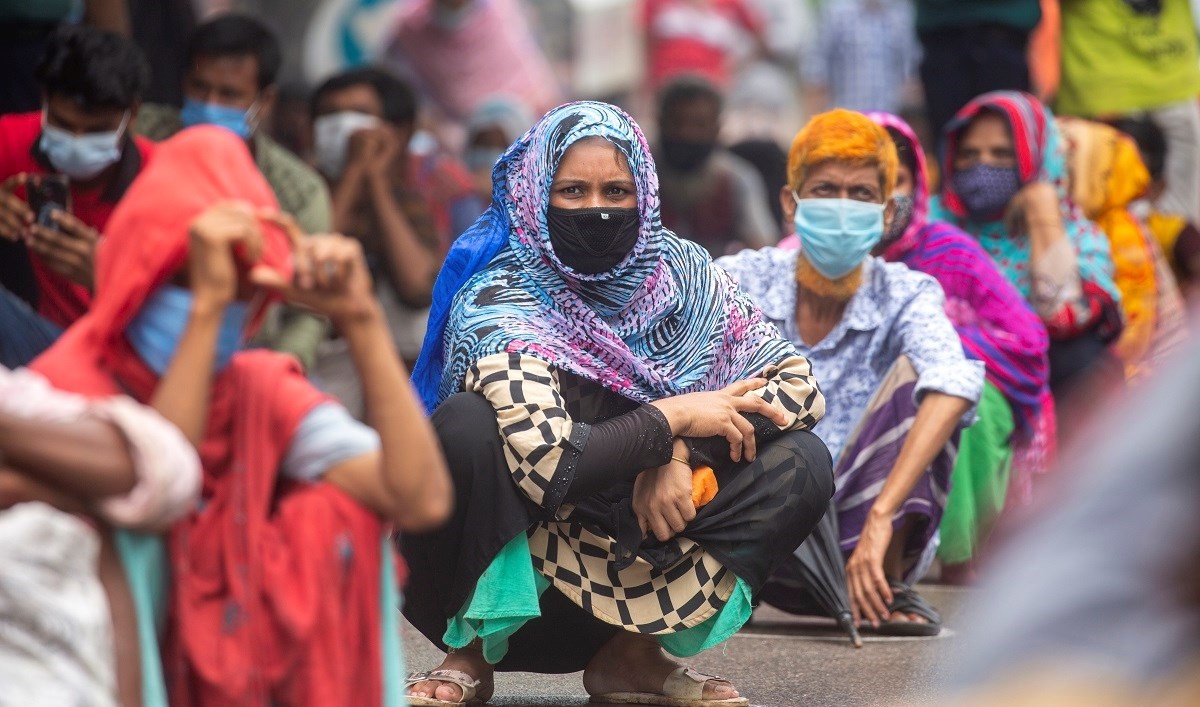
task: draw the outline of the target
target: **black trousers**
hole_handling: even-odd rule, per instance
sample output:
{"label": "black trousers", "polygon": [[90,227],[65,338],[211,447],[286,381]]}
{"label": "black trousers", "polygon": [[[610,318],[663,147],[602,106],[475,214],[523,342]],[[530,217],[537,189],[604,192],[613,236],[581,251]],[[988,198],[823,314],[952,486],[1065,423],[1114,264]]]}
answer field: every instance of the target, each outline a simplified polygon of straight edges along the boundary
{"label": "black trousers", "polygon": [[1029,33],[1002,25],[983,24],[943,29],[919,33],[924,53],[919,73],[924,87],[929,125],[941,145],[943,128],[961,107],[980,94],[995,90],[1030,90],[1030,78],[1026,52]]}
{"label": "black trousers", "polygon": [[[445,401],[432,417],[455,484],[456,504],[451,521],[433,533],[402,535],[399,545],[411,572],[405,595],[405,617],[442,650],[447,621],[460,611],[482,573],[507,543],[549,515],[522,495],[510,475],[492,406],[482,396],[464,392]],[[716,498],[701,509],[682,535],[696,542],[757,592],[777,565],[799,546],[823,516],[833,492],[832,460],[825,445],[811,432],[793,430],[762,446],[754,463],[724,464],[716,470],[720,489]],[[584,669],[590,659],[620,628],[595,618],[553,589],[542,596],[542,617],[528,623],[510,639],[509,651],[496,669],[535,672],[572,672]],[[630,521],[636,533],[636,520],[627,509],[633,486],[629,481],[578,504],[571,520],[617,539],[627,534]],[[679,559],[677,542],[660,543],[652,537],[637,543],[637,555],[664,570]]]}

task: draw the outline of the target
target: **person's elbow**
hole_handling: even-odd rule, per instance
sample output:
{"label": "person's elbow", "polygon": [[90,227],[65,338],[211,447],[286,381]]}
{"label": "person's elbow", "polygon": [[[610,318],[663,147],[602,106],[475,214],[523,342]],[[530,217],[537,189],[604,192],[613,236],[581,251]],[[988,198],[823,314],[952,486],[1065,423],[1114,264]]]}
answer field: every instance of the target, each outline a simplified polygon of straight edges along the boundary
{"label": "person's elbow", "polygon": [[454,508],[454,493],[444,468],[439,468],[440,473],[433,474],[418,488],[398,499],[393,505],[391,519],[396,528],[403,532],[417,533],[435,530],[443,525],[450,517]]}

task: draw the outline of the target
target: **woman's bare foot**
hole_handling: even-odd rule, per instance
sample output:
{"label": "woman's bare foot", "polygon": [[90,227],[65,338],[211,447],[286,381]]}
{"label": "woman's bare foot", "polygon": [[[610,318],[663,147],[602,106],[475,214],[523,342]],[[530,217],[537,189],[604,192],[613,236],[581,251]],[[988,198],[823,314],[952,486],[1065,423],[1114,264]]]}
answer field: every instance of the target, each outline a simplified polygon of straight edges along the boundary
{"label": "woman's bare foot", "polygon": [[[599,695],[616,692],[638,692],[660,694],[668,676],[681,666],[666,655],[652,636],[621,631],[598,651],[588,664],[583,676],[584,686],[589,695]],[[722,700],[736,698],[740,696],[730,683],[720,681],[708,681],[703,687],[703,700]]]}
{"label": "woman's bare foot", "polygon": [[[480,645],[476,642],[462,649],[455,649],[448,653],[437,669],[459,671],[480,682],[474,699],[486,702],[494,693],[494,668],[483,658]],[[449,682],[437,680],[429,680],[412,685],[408,691],[409,696],[414,696],[435,699],[452,703],[461,702],[463,697],[463,690],[459,685]]]}

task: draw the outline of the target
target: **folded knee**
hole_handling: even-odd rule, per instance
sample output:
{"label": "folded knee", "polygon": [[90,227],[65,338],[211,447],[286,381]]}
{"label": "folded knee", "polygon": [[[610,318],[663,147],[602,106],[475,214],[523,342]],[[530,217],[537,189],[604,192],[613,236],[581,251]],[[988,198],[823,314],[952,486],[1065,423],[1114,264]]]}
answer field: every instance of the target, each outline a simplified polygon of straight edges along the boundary
{"label": "folded knee", "polygon": [[834,491],[834,478],[832,458],[824,442],[812,432],[807,430],[797,430],[786,433],[781,440],[791,452],[795,454],[797,460],[794,484],[808,487],[808,493],[825,501],[832,498]]}

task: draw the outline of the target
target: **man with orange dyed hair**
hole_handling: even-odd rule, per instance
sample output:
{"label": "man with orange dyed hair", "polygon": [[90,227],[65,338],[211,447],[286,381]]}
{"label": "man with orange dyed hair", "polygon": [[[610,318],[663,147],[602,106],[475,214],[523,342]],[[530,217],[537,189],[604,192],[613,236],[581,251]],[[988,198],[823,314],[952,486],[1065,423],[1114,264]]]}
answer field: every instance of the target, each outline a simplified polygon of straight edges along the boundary
{"label": "man with orange dyed hair", "polygon": [[[897,150],[885,130],[860,113],[836,110],[815,116],[793,141],[788,160],[788,183],[779,191],[783,209],[799,240],[800,249],[770,248],[744,252],[718,260],[812,365],[827,401],[827,414],[816,430],[835,458],[834,502],[854,614],[880,633],[895,635],[936,635],[942,626],[939,614],[910,586],[925,573],[937,547],[937,529],[947,497],[960,428],[971,421],[984,384],[984,364],[966,359],[961,342],[945,312],[943,290],[932,277],[870,255],[894,220],[895,203],[891,200],[898,168]],[[765,601],[795,612],[809,606],[794,569],[785,563],[761,593]]]}

